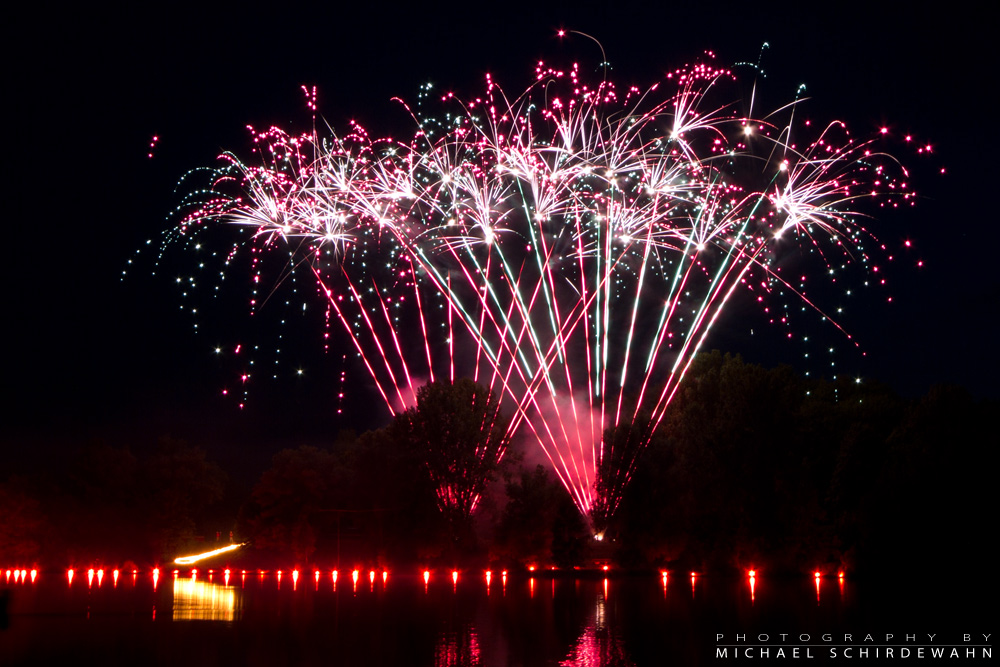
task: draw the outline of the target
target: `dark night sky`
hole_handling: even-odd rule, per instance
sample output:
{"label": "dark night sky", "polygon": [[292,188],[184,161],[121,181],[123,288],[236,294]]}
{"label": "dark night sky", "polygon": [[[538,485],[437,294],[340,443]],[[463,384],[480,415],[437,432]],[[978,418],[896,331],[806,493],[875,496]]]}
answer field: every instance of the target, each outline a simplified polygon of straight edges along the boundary
{"label": "dark night sky", "polygon": [[[206,447],[228,468],[241,460],[258,467],[280,447],[329,439],[339,424],[331,412],[338,361],[310,350],[310,377],[261,388],[244,412],[218,395],[234,370],[217,364],[210,350],[238,332],[208,329],[195,336],[168,276],[185,272],[185,258],[176,252],[159,277],[150,277],[150,255],[122,283],[121,272],[136,249],[168,227],[176,181],[186,169],[210,164],[221,150],[246,151],[245,124],[295,126],[308,121],[299,85],[318,85],[321,113],[337,128],[353,117],[379,133],[406,128],[393,95],[411,99],[425,80],[471,94],[488,70],[511,91],[525,87],[536,59],[594,58],[594,43],[579,37],[560,42],[554,35],[558,27],[583,31],[601,40],[618,82],[648,85],[663,73],[713,50],[722,64],[755,59],[764,40],[771,44],[763,62],[775,100],[790,100],[798,83],[806,83],[815,113],[845,119],[861,134],[884,123],[932,141],[946,177],[924,168],[916,185],[925,198],[913,212],[873,225],[888,246],[910,237],[917,248],[891,270],[893,304],[874,297],[843,319],[868,355],[863,359],[846,346],[842,371],[885,380],[905,394],[916,396],[936,381],[964,384],[977,396],[997,398],[994,346],[998,293],[989,209],[997,162],[991,146],[997,58],[987,47],[988,18],[953,1],[947,14],[910,8],[850,9],[832,2],[823,10],[702,4],[576,3],[480,4],[440,11],[423,5],[397,11],[371,3],[346,11],[279,3],[268,10],[166,9],[125,15],[93,7],[56,12],[26,9],[4,21],[6,179],[4,215],[4,405],[0,439],[10,471],[29,468],[94,438],[141,448],[166,433]],[[737,320],[708,343],[759,362],[797,361],[801,351],[784,349],[781,335],[748,337]],[[354,425],[378,425],[379,418],[355,411]],[[146,156],[152,135],[161,137],[151,161]],[[227,308],[240,309],[240,292],[235,290]]]}

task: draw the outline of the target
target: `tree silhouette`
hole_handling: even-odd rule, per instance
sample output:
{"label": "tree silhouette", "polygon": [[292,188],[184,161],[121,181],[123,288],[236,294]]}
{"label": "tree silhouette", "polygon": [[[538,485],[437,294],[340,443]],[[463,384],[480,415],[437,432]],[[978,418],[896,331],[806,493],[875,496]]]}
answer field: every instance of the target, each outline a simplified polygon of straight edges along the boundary
{"label": "tree silhouette", "polygon": [[429,383],[417,391],[417,404],[396,417],[393,427],[395,435],[423,461],[436,489],[438,506],[455,528],[467,524],[487,484],[493,480],[508,443],[509,420],[502,415],[498,398],[485,388],[469,379],[461,379],[453,383],[443,381]]}
{"label": "tree silhouette", "polygon": [[283,554],[291,553],[301,565],[308,562],[316,547],[316,513],[321,509],[340,505],[341,496],[340,491],[349,485],[350,473],[342,467],[334,454],[329,451],[310,446],[301,446],[295,449],[284,449],[273,457],[271,466],[261,477],[254,487],[251,497],[242,510],[238,527],[241,535],[251,540],[257,548]]}

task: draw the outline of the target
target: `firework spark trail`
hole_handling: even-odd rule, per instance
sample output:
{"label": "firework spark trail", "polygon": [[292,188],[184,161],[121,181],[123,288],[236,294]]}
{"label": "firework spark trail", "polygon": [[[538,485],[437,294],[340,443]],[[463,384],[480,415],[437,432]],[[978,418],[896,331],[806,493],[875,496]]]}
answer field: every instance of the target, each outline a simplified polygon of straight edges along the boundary
{"label": "firework spark trail", "polygon": [[[263,166],[248,168],[231,156],[220,180],[194,196],[183,229],[214,218],[251,226],[259,245],[298,240],[335,315],[348,332],[391,411],[401,410],[423,377],[489,374],[489,389],[503,391],[514,408],[511,430],[524,422],[580,508],[600,534],[617,508],[640,453],[663,418],[693,360],[739,286],[780,284],[812,306],[805,294],[780,275],[776,259],[800,245],[830,266],[833,252],[865,263],[867,229],[860,223],[859,199],[875,199],[881,206],[915,202],[903,169],[869,141],[855,141],[838,121],[815,133],[808,122],[796,123],[800,98],[761,119],[740,116],[733,100],[713,101],[734,75],[707,62],[676,70],[645,92],[633,87],[621,96],[607,79],[588,85],[577,66],[562,71],[538,63],[533,86],[511,98],[488,76],[485,95],[463,103],[449,93],[441,99],[451,110],[440,118],[406,107],[418,128],[411,141],[374,140],[356,123],[345,138],[290,137],[274,129],[258,135]],[[422,338],[417,354],[409,350],[400,328],[401,290],[412,293],[405,316],[417,319]],[[463,339],[475,344],[474,362],[455,358]],[[235,181],[242,190],[238,197],[220,195]],[[815,137],[801,149],[795,141],[799,133]],[[347,287],[337,292],[329,283],[333,274]],[[332,253],[339,269],[331,273],[325,262]]]}
{"label": "firework spark trail", "polygon": [[[262,280],[264,257],[281,247],[280,256],[291,258],[282,273],[291,273],[301,266],[308,266],[329,315],[343,327],[390,413],[396,415],[413,405],[419,387],[440,377],[455,378],[454,340],[464,343],[462,331],[456,331],[451,320],[452,305],[415,278],[417,264],[395,244],[397,218],[390,214],[395,205],[411,196],[411,181],[396,163],[381,159],[377,153],[391,151],[391,143],[370,141],[363,129],[355,125],[347,138],[332,137],[321,140],[316,134],[293,137],[275,128],[253,135],[258,163],[251,165],[228,153],[222,156],[221,166],[210,172],[210,186],[190,193],[184,203],[185,212],[177,229],[168,235],[168,240],[196,236],[217,221],[251,229],[250,242],[236,245],[226,254],[227,262],[249,245],[255,283]],[[502,364],[490,364],[485,371],[489,395],[502,395],[505,382]],[[522,418],[518,416],[507,422],[503,446],[475,452],[478,457],[500,457]],[[479,497],[467,498],[449,488],[438,488],[439,501],[475,508]],[[449,314],[442,323],[436,310],[439,306]],[[264,305],[251,300],[254,309]]]}
{"label": "firework spark trail", "polygon": [[[654,98],[655,87],[623,108],[608,81],[588,89],[575,68],[568,74],[539,67],[537,84],[511,102],[490,79],[485,97],[463,105],[457,130],[443,129],[439,140],[417,148],[435,156],[436,174],[414,179],[414,199],[394,213],[419,233],[397,237],[430,276],[439,263],[459,264],[466,285],[434,279],[476,338],[490,342],[492,364],[515,364],[524,386],[510,394],[582,510],[603,525],[616,508],[642,446],[660,421],[692,361],[737,288],[753,273],[785,285],[774,264],[778,244],[797,234],[821,253],[824,239],[849,255],[848,244],[859,247],[865,232],[852,202],[900,187],[896,200],[913,200],[903,181],[878,183],[887,161],[849,139],[838,145],[829,139],[830,126],[803,152],[791,141],[792,126],[737,116],[727,103],[701,111],[708,94],[733,75],[728,71],[701,65],[673,73],[678,91],[645,111],[641,106]],[[618,453],[608,428],[637,429],[637,447]],[[596,490],[604,460],[618,461],[620,481]],[[562,97],[552,90],[565,77],[576,90]],[[627,395],[637,381],[639,400],[630,406]],[[651,295],[661,289],[667,296],[659,305]],[[658,323],[650,327],[649,314],[659,312]],[[448,183],[448,197],[441,199],[442,183]],[[439,155],[448,155],[453,164],[445,166]],[[654,383],[662,388],[645,397]],[[637,421],[645,410],[649,423]],[[862,182],[877,188],[864,192]]]}

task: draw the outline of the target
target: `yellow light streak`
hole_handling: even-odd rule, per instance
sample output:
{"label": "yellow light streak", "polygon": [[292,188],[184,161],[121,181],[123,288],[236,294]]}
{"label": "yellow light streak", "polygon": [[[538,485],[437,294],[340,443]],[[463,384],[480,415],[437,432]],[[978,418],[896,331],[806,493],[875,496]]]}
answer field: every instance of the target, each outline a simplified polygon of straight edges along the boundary
{"label": "yellow light streak", "polygon": [[180,565],[187,565],[192,564],[204,559],[235,550],[245,545],[245,543],[241,543],[239,544],[232,544],[225,547],[202,553],[193,555],[179,557],[175,559],[174,563]]}

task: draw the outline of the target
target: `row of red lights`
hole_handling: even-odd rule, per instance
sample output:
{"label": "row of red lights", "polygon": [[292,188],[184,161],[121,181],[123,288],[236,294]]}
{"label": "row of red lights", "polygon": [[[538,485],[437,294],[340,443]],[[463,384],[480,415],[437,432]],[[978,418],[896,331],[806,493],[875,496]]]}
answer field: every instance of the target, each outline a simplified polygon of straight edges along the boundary
{"label": "row of red lights", "polygon": [[[33,568],[29,571],[25,569],[7,569],[5,574],[7,583],[13,578],[14,583],[25,581],[29,578],[33,584],[38,577],[38,570]],[[102,568],[97,569],[91,568],[87,570],[88,584],[92,584],[95,578],[100,586],[103,582],[106,571]],[[71,585],[76,574],[76,569],[70,568],[66,571],[68,583]],[[116,586],[121,573],[119,569],[113,569],[111,575]],[[354,569],[351,574],[353,582],[357,583],[360,577],[360,570]],[[331,578],[333,583],[337,583],[339,576],[339,570],[331,570]],[[294,582],[298,581],[300,574],[299,569],[292,569],[291,574]],[[370,582],[374,583],[377,575],[376,569],[368,572]],[[154,581],[158,579],[160,574],[160,568],[154,568],[151,573]],[[431,570],[424,570],[422,574],[425,583],[429,582]],[[388,570],[380,570],[383,584],[388,580]],[[197,578],[198,568],[193,568],[189,571],[191,578]],[[452,580],[457,582],[459,571],[454,569],[451,573]],[[321,570],[314,570],[314,577],[317,582],[321,579]],[[231,569],[227,568],[222,571],[227,579],[232,575]],[[257,574],[262,577],[269,574],[268,570],[257,570]],[[492,571],[488,570],[484,574],[488,583],[492,577]],[[135,568],[131,572],[134,581],[138,576],[139,571]],[[175,569],[171,572],[176,579],[179,575],[181,570]],[[283,570],[276,570],[279,581],[283,574]],[[210,569],[206,571],[210,576],[215,574],[215,569]],[[507,570],[502,570],[502,577],[507,578]],[[247,570],[241,570],[241,576],[247,576]]]}
{"label": "row of red lights", "polygon": [[[14,583],[25,582],[29,579],[34,583],[38,575],[38,569],[30,569],[6,569],[5,573],[7,584],[13,578]],[[88,582],[92,582],[95,576],[100,586],[104,576],[104,570],[90,568],[88,572]],[[71,567],[67,572],[67,578],[71,585],[76,571]],[[113,579],[116,585],[121,571],[115,568],[112,572]],[[352,580],[356,583],[360,576],[360,571],[356,569],[352,571]],[[431,570],[424,570],[422,574],[425,583],[429,582]],[[337,582],[339,574],[338,570],[332,570],[331,575],[333,583]],[[376,570],[369,570],[369,579],[373,584],[376,577]],[[299,575],[299,570],[293,568],[292,573],[293,580],[297,582]],[[485,576],[488,584],[492,577],[492,570],[485,570]],[[381,577],[384,584],[387,579],[388,570],[381,570]],[[752,579],[756,577],[756,571],[752,569],[747,571],[747,576]],[[459,571],[454,569],[451,574],[453,581],[457,582]],[[321,576],[321,570],[314,570],[314,577],[318,583]],[[815,571],[813,575],[815,579],[819,579],[824,575],[819,571]],[[159,568],[154,568],[152,574],[155,579],[159,577]],[[198,570],[194,568],[189,571],[193,579],[197,576]],[[670,571],[664,570],[660,572],[663,579],[668,577]],[[843,579],[845,575],[843,571],[839,571],[836,578]],[[693,578],[700,576],[698,572],[692,571],[689,575]],[[226,577],[230,576],[231,570],[227,568],[223,571]],[[134,578],[138,576],[138,570],[134,568],[131,572]],[[267,574],[268,570],[257,570],[260,576]],[[283,571],[278,569],[276,573],[280,580]],[[174,569],[173,574],[175,578],[179,575],[179,570]],[[213,576],[215,569],[208,569],[208,574]],[[604,564],[603,571],[609,571],[609,566]],[[507,577],[507,570],[502,570],[502,576]],[[529,571],[536,571],[535,566],[530,566]],[[241,573],[244,577],[248,572],[242,569]]]}
{"label": "row of red lights", "polygon": [[5,573],[7,583],[9,583],[13,575],[14,583],[22,582],[26,582],[29,577],[32,583],[34,583],[37,577],[38,573],[37,569],[34,568],[29,571],[25,569],[7,569]]}

